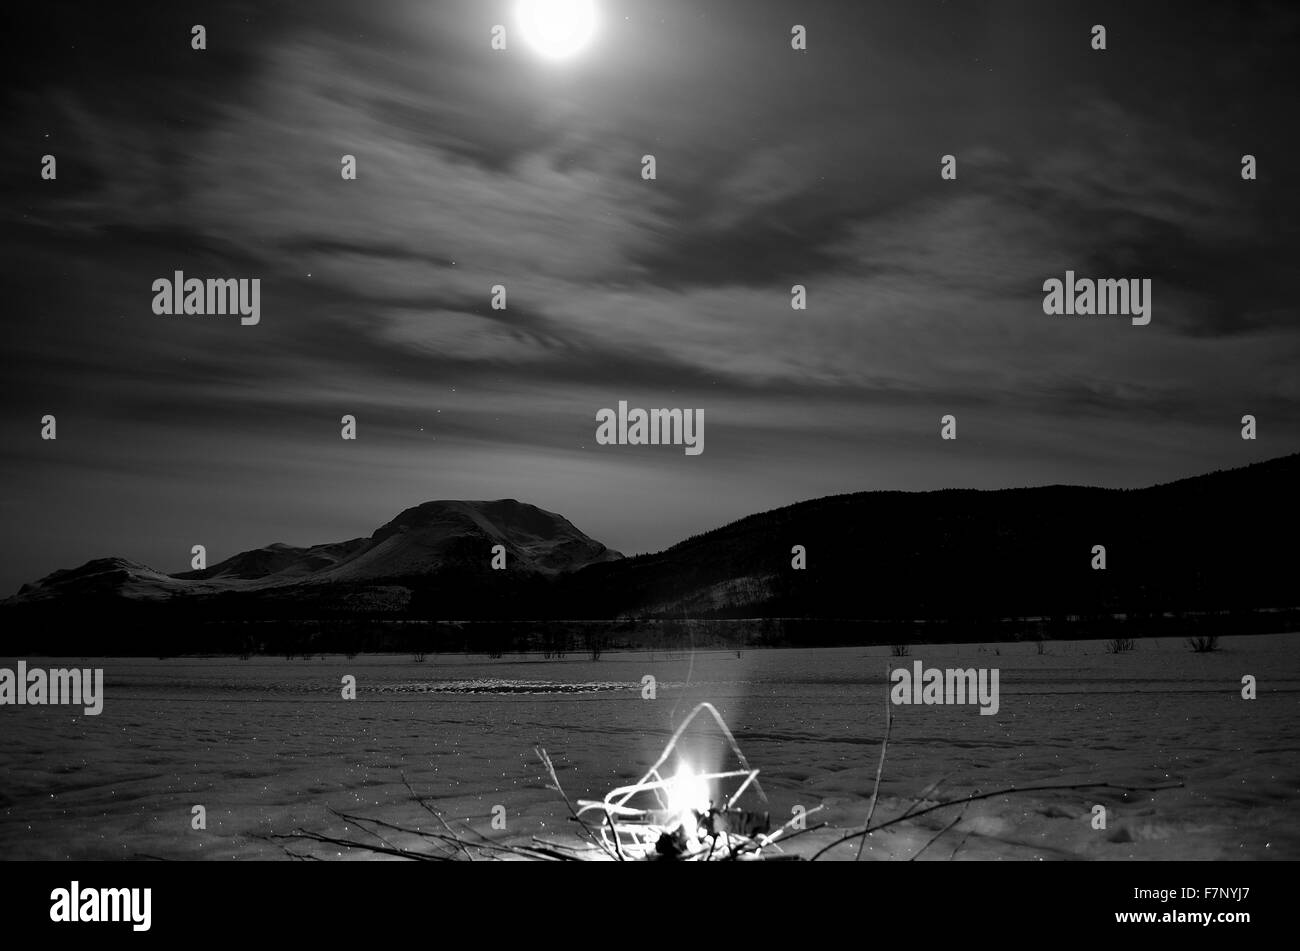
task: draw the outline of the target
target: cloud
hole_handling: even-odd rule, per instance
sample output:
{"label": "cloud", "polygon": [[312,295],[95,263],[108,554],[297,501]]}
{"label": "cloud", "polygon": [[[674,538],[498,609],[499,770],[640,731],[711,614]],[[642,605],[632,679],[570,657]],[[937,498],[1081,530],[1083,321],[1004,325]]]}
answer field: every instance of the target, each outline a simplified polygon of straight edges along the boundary
{"label": "cloud", "polygon": [[[487,48],[488,27],[508,17],[509,4],[409,2],[362,10],[346,4],[213,8],[210,33],[224,52],[205,61],[172,46],[194,9],[156,6],[138,35],[106,13],[72,36],[88,53],[49,51],[33,93],[13,92],[16,137],[4,156],[10,297],[3,442],[11,494],[53,512],[52,487],[75,492],[77,472],[104,475],[102,504],[125,498],[146,518],[151,489],[177,512],[203,488],[233,519],[241,497],[293,509],[276,533],[306,542],[345,536],[431,494],[513,494],[574,516],[599,497],[592,532],[618,547],[641,550],[767,504],[868,485],[1023,484],[1039,478],[1124,483],[1218,457],[1217,440],[1244,411],[1266,415],[1276,451],[1295,447],[1297,337],[1289,281],[1300,212],[1283,172],[1291,130],[1266,114],[1284,98],[1227,53],[1210,69],[1168,76],[1116,47],[1105,64],[1060,49],[1074,12],[964,9],[952,34],[932,29],[933,8],[879,12],[816,2],[799,9],[813,43],[807,56],[788,51],[789,9],[780,5],[612,4],[597,47],[565,69]],[[595,410],[619,401],[706,408],[709,447],[701,462],[590,447]],[[263,279],[263,322],[255,328],[152,316],[149,283],[173,271]],[[1152,326],[1046,317],[1041,282],[1068,269],[1094,276],[1153,278],[1156,307]],[[1210,61],[1200,27],[1146,14],[1112,32],[1172,48],[1170,63]],[[60,413],[59,453],[30,440],[33,418]],[[934,437],[943,412],[962,419],[961,460]],[[336,436],[340,413],[358,414],[364,443],[349,455]],[[31,155],[59,151],[58,186],[33,180]],[[1241,182],[1237,161],[1249,149],[1261,155],[1261,181]],[[619,485],[644,494],[653,521],[621,498]],[[640,156],[658,156],[660,180],[640,180]],[[939,179],[939,157],[957,155],[958,181]],[[339,178],[342,154],[358,157],[358,181]],[[492,285],[507,286],[509,310],[490,309]],[[793,283],[807,286],[808,310],[790,309]],[[1262,70],[1289,75],[1255,44]]]}

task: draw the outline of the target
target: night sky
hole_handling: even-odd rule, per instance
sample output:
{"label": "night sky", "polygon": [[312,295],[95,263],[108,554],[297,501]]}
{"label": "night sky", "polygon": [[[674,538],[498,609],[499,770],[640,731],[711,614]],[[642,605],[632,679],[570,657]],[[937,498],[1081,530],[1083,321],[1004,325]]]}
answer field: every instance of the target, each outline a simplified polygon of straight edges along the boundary
{"label": "night sky", "polygon": [[[1134,487],[1300,451],[1300,334],[1293,288],[1300,246],[1295,108],[1300,10],[1288,4],[597,1],[600,23],[588,47],[563,62],[542,58],[515,34],[514,2],[313,2],[42,4],[30,21],[4,10],[5,132],[0,147],[4,266],[0,595],[53,570],[112,554],[182,571],[194,543],[206,544],[210,562],[274,541],[310,544],[367,535],[402,509],[435,498],[517,498],[563,514],[594,538],[627,553],[653,550],[756,511],[841,491],[1077,483]],[[1152,279],[1153,321],[1045,316],[1041,283],[1070,269],[1089,277]],[[151,283],[178,270],[189,276],[261,278],[261,321],[154,315]],[[595,412],[622,399],[633,406],[703,408],[706,449],[595,445]],[[808,51],[790,50],[791,25],[807,26]],[[1239,438],[1244,413],[1258,416],[1259,440]],[[941,155],[957,156],[958,180],[940,180]],[[1258,157],[1259,180],[1241,180],[1242,154]],[[958,440],[940,440],[939,418],[957,416]],[[340,439],[341,415],[357,416],[359,439]],[[357,156],[357,181],[340,178],[341,155]],[[194,23],[207,26],[207,51],[189,48]],[[1107,50],[1090,49],[1092,24],[1107,26]],[[57,156],[58,180],[40,179],[43,154]],[[489,30],[506,25],[509,49],[492,51]],[[495,283],[507,285],[508,310],[488,306]],[[58,417],[57,441],[39,438],[44,414]],[[807,286],[808,310],[790,309],[794,283]],[[656,155],[657,181],[641,180],[642,154]]]}

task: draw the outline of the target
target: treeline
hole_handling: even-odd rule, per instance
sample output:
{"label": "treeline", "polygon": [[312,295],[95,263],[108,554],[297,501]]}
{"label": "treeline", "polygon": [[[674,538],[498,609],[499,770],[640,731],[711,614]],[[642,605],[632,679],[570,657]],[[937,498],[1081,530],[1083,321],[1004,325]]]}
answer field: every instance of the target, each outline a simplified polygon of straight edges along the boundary
{"label": "treeline", "polygon": [[684,651],[944,643],[1012,642],[1157,637],[1183,638],[1288,632],[1300,629],[1300,609],[1115,616],[1072,616],[970,620],[908,621],[806,618],[766,618],[748,619],[680,618],[603,621],[450,621],[347,618],[252,620],[196,618],[159,623],[157,616],[142,615],[125,630],[114,619],[101,619],[93,628],[70,618],[37,631],[9,628],[4,653],[16,656],[178,656],[190,654],[263,655],[291,658],[324,654],[407,653],[414,657],[442,653],[472,653],[491,658],[512,654],[531,654],[554,659],[597,659],[606,652],[620,650]]}

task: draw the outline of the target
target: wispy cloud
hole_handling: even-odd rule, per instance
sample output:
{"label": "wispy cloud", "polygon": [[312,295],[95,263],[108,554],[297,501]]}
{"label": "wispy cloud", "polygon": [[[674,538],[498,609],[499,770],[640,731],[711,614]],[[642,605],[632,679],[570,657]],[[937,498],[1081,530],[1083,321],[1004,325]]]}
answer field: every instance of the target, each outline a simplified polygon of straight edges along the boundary
{"label": "wispy cloud", "polygon": [[[599,48],[567,72],[487,49],[487,27],[510,18],[509,4],[396,4],[362,14],[343,4],[209,10],[212,58],[169,46],[196,20],[194,11],[160,4],[141,37],[94,17],[73,40],[90,48],[78,69],[37,69],[35,90],[11,94],[19,143],[2,158],[27,184],[7,184],[12,314],[5,319],[13,365],[0,383],[12,414],[3,423],[7,497],[52,510],[79,470],[104,476],[96,498],[150,521],[149,491],[182,504],[186,491],[286,512],[276,523],[287,540],[323,541],[432,495],[505,494],[545,503],[618,548],[649,549],[759,506],[849,488],[1073,481],[1137,483],[1243,457],[1231,426],[1243,412],[1268,413],[1272,456],[1299,446],[1298,337],[1288,279],[1298,242],[1296,191],[1281,183],[1292,132],[1253,113],[1278,100],[1234,54],[1214,54],[1218,76],[1116,76],[1147,68],[1131,52],[1147,16],[1118,13],[1107,69],[1062,45],[1083,11],[965,10],[953,35],[931,28],[939,8],[845,14],[842,5],[799,4],[814,45],[804,57],[787,51],[791,6],[607,3]],[[620,400],[706,407],[709,451],[694,463],[590,446],[595,410]],[[256,329],[151,315],[149,282],[174,271],[263,278],[263,321]],[[1049,318],[1041,312],[1041,281],[1069,269],[1107,277],[1152,277],[1156,311],[1151,327]],[[123,521],[78,510],[85,548],[111,549]],[[49,147],[61,156],[58,186],[32,184],[31,157]],[[29,438],[42,412],[61,413],[60,456]],[[1220,31],[1294,30],[1294,18],[1280,10]],[[345,411],[362,418],[362,445],[340,447],[336,419]],[[963,419],[958,447],[937,444],[937,417],[951,411]],[[263,543],[259,524],[233,520],[228,545]],[[1237,160],[1251,149],[1261,154],[1261,181],[1241,182]],[[1284,69],[1261,40],[1252,54],[1269,77]],[[1160,41],[1215,48],[1174,24]],[[958,181],[939,180],[939,155],[957,155]],[[620,485],[657,500],[645,508],[620,503]],[[659,181],[640,180],[640,156],[658,156]],[[40,556],[49,568],[67,559],[67,537]],[[808,310],[790,309],[791,284],[807,286]],[[357,156],[358,180],[340,179],[341,155]],[[507,286],[508,310],[488,306],[494,284]],[[1222,106],[1245,96],[1236,133]],[[1008,17],[1027,38],[1008,46]],[[138,552],[170,551],[170,537]]]}

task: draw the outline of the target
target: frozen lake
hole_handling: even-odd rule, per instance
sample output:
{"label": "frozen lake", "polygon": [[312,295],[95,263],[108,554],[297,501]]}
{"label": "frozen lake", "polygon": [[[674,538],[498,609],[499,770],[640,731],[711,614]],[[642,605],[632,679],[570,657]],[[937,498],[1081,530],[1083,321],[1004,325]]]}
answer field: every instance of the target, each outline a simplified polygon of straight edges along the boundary
{"label": "frozen lake", "polygon": [[[27,659],[29,666],[105,668],[105,705],[99,717],[68,707],[0,707],[0,858],[283,858],[284,850],[260,836],[299,828],[362,839],[329,809],[360,813],[405,825],[430,825],[401,782],[400,772],[451,821],[497,837],[573,839],[572,826],[532,752],[539,744],[551,753],[570,798],[599,798],[610,787],[637,779],[693,704],[706,699],[718,706],[765,786],[774,819],[785,821],[794,806],[827,806],[816,818],[844,831],[865,817],[884,727],[887,668],[925,666],[999,668],[1000,710],[982,717],[977,706],[897,706],[877,819],[897,816],[929,785],[946,777],[941,799],[1015,785],[1100,781],[1149,785],[1181,780],[1185,787],[1153,793],[1055,791],[996,798],[971,805],[960,824],[927,850],[924,858],[1300,859],[1300,655],[1295,634],[1224,639],[1219,653],[1195,655],[1178,639],[1139,640],[1133,653],[1108,655],[1103,642],[1054,642],[1040,655],[1033,644],[915,646],[905,659],[878,648],[689,653],[609,653],[600,659],[454,655],[313,658]],[[873,835],[864,858],[906,858],[958,814],[954,807]],[[839,833],[818,830],[791,842],[791,850],[811,852]],[[1258,700],[1242,700],[1240,679],[1249,673],[1258,679]],[[1091,828],[1094,804],[1107,806],[1107,829]],[[357,699],[341,698],[343,676],[357,677]],[[195,804],[206,809],[207,830],[190,829]],[[642,677],[657,678],[657,699],[642,699]],[[493,806],[504,806],[505,832],[491,830]]]}

